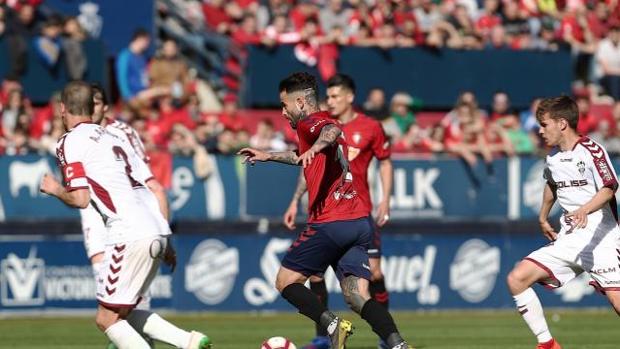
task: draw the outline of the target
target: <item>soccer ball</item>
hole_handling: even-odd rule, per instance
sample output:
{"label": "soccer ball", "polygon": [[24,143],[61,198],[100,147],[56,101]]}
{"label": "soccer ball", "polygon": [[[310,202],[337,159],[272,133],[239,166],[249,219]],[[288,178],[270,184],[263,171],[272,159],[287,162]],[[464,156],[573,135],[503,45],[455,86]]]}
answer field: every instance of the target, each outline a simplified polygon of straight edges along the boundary
{"label": "soccer ball", "polygon": [[288,339],[283,337],[271,337],[262,343],[261,348],[262,349],[297,349],[295,345]]}

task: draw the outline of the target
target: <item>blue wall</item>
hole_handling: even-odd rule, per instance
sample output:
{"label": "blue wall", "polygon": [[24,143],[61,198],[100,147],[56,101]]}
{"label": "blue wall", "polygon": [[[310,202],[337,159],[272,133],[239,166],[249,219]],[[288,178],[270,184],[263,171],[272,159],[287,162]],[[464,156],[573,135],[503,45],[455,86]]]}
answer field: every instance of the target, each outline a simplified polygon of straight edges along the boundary
{"label": "blue wall", "polygon": [[[98,39],[104,40],[108,54],[114,55],[127,46],[134,31],[138,28],[143,28],[152,32],[154,29],[154,23],[155,9],[153,0],[133,0],[129,1],[111,0],[89,0],[98,5],[98,10],[97,14],[102,21],[101,33]],[[44,4],[66,15],[79,16],[81,13],[79,7],[80,5],[90,1],[82,0],[46,0]]]}
{"label": "blue wall", "polygon": [[[436,50],[421,48],[407,49],[403,48],[384,50],[377,48],[341,47],[338,65],[339,72],[351,75],[356,81],[358,87],[357,103],[361,104],[366,97],[369,90],[374,87],[382,87],[389,96],[398,91],[405,91],[423,100],[425,107],[436,108],[448,108],[453,105],[459,93],[465,90],[474,90],[482,105],[489,105],[494,92],[501,90],[508,92],[515,107],[527,108],[534,97],[568,94],[573,77],[570,54],[564,51],[554,52],[546,52],[499,50],[480,51]],[[246,73],[245,102],[247,106],[265,105],[270,106],[279,106],[278,93],[278,82],[292,72],[302,70],[311,72],[318,76],[317,70],[301,63],[294,56],[292,46],[282,46],[277,48],[269,48],[253,47],[250,51]]]}
{"label": "blue wall", "polygon": [[[62,55],[56,71],[50,71],[41,61],[36,55],[32,46],[28,55],[28,60],[26,73],[21,79],[27,97],[33,102],[39,104],[48,102],[51,95],[56,91],[60,91],[68,81],[68,76],[65,62]],[[87,56],[87,69],[84,80],[92,82],[97,82],[104,86],[108,86],[107,63],[104,46],[102,41],[94,40],[88,40],[83,43],[83,49]],[[0,39],[0,80],[7,74],[9,67],[9,60],[6,42]]]}

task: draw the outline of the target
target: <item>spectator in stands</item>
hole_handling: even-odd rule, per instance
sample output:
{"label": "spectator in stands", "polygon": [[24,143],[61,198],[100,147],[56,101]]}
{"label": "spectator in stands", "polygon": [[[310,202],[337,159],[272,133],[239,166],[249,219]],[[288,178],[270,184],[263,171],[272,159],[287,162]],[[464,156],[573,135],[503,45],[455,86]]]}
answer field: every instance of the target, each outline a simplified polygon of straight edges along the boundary
{"label": "spectator in stands", "polygon": [[379,121],[382,121],[388,118],[390,113],[389,109],[386,103],[385,93],[381,88],[375,87],[370,90],[366,99],[364,103],[362,109],[365,114],[370,116]]}
{"label": "spectator in stands", "polygon": [[179,56],[178,47],[175,41],[171,39],[166,39],[163,43],[159,54],[151,63],[149,67],[149,75],[152,87],[161,87],[169,89],[173,99],[179,101],[185,99],[186,95],[186,89],[189,78],[188,67],[184,60]]}
{"label": "spectator in stands", "polygon": [[491,164],[493,158],[491,149],[486,141],[485,132],[485,123],[482,117],[470,103],[459,101],[454,109],[453,118],[448,115],[442,120],[441,124],[443,128],[444,142],[445,150],[462,158],[469,166],[474,166],[477,162],[477,155],[481,155],[487,165]]}
{"label": "spectator in stands", "polygon": [[501,26],[502,19],[498,14],[499,0],[484,0],[484,4],[482,12],[476,21],[475,26],[477,33],[481,36],[484,41],[489,41],[491,36],[491,32],[494,27]]}
{"label": "spectator in stands", "polygon": [[27,108],[24,102],[23,94],[21,89],[15,89],[9,92],[8,100],[7,104],[3,110],[2,115],[1,125],[2,129],[2,134],[6,139],[11,140],[14,135],[18,122],[18,118],[23,114],[28,113]]}
{"label": "spectator in stands", "polygon": [[268,0],[260,5],[257,10],[256,15],[258,26],[260,30],[265,30],[269,25],[274,23],[277,16],[283,16],[287,18],[291,8],[291,3],[285,0]]}
{"label": "spectator in stands", "polygon": [[605,89],[606,92],[617,101],[620,100],[620,22],[611,26],[607,35],[604,39],[600,41],[596,54],[596,60],[600,68],[602,77],[601,80],[601,84]]}
{"label": "spectator in stands", "polygon": [[412,111],[414,99],[408,93],[404,92],[397,92],[392,98],[390,105],[391,112],[390,117],[383,122],[384,129],[386,133],[392,140],[392,142],[398,142],[401,136],[407,132],[411,124],[416,122],[414,113]]}
{"label": "spectator in stands", "polygon": [[62,41],[62,48],[66,62],[67,71],[70,79],[73,80],[82,80],[87,68],[87,58],[82,47],[82,43],[86,38],[86,32],[84,31],[76,17],[70,17],[65,20],[64,27],[64,35]]}
{"label": "spectator in stands", "polygon": [[60,137],[66,132],[60,114],[57,114],[51,121],[51,125],[49,129],[42,135],[38,141],[34,143],[36,148],[39,152],[43,154],[56,155],[56,145]]}
{"label": "spectator in stands", "polygon": [[393,144],[392,151],[400,153],[414,152],[419,153],[433,153],[442,152],[444,148],[441,138],[438,138],[441,132],[441,128],[430,127],[426,129],[423,129],[416,124],[411,124],[408,130],[400,139],[397,143]]}
{"label": "spectator in stands", "polygon": [[234,21],[234,17],[239,15],[242,11],[234,1],[216,0],[202,1],[202,3],[204,16],[207,27],[219,33],[228,33],[231,31]]}
{"label": "spectator in stands", "polygon": [[278,44],[292,44],[297,43],[301,40],[301,36],[299,32],[293,31],[290,25],[290,22],[287,16],[282,14],[276,14],[273,18],[272,23],[264,29],[263,35],[268,39]]}
{"label": "spectator in stands", "polygon": [[34,38],[34,46],[36,54],[40,59],[52,72],[56,72],[62,51],[61,40],[60,36],[62,31],[62,24],[59,18],[55,17],[51,17],[44,22],[41,31],[40,35]]}
{"label": "spectator in stands", "polygon": [[521,126],[520,120],[516,113],[511,112],[498,121],[496,124],[499,129],[498,133],[502,139],[502,148],[497,150],[510,156],[516,154],[533,154],[536,150],[536,144],[529,134]]}
{"label": "spectator in stands", "polygon": [[584,4],[577,4],[574,10],[569,11],[562,19],[560,30],[563,40],[569,44],[574,53],[575,67],[575,72],[577,80],[584,84],[589,83],[590,66],[592,58],[596,48],[596,38],[592,31],[588,21],[586,9]]}
{"label": "spectator in stands", "polygon": [[604,119],[597,123],[595,130],[589,134],[589,137],[598,142],[601,146],[605,148],[609,154],[613,154],[616,155],[620,154],[620,139],[614,132],[613,126],[608,122],[610,121]]}
{"label": "spectator in stands", "polygon": [[421,0],[420,6],[415,7],[414,12],[415,17],[421,31],[426,35],[430,34],[430,33],[434,26],[442,20],[442,16],[435,1],[431,0]]}
{"label": "spectator in stands", "polygon": [[529,36],[530,30],[529,24],[520,10],[519,5],[517,1],[506,1],[503,6],[502,17],[502,24],[508,44],[513,49],[520,49],[528,46],[527,40]]}
{"label": "spectator in stands", "polygon": [[578,107],[579,113],[579,120],[577,130],[579,134],[583,135],[587,135],[594,131],[598,128],[599,119],[596,115],[591,112],[591,102],[587,93],[583,93],[576,96],[575,101]]}
{"label": "spectator in stands", "polygon": [[231,130],[235,132],[244,128],[244,123],[239,114],[237,101],[237,97],[232,94],[227,94],[224,98],[222,111],[219,116],[219,122],[223,125],[225,129]]}
{"label": "spectator in stands", "polygon": [[322,32],[327,33],[331,32],[333,28],[337,27],[345,30],[344,31],[344,37],[348,37],[351,33],[349,29],[347,29],[352,16],[352,11],[349,9],[343,6],[342,0],[327,0],[327,6],[323,7],[319,12],[319,20]]}
{"label": "spectator in stands", "polygon": [[250,147],[261,150],[268,151],[283,151],[287,149],[287,145],[283,140],[281,136],[276,133],[274,127],[273,122],[269,119],[263,119],[258,123],[257,127],[256,134],[249,139],[249,143]]}
{"label": "spectator in stands", "polygon": [[24,74],[27,67],[27,58],[29,43],[35,32],[35,10],[33,6],[27,3],[23,3],[17,11],[6,7],[6,28],[5,32],[10,64],[9,70],[7,76],[16,79],[20,77]]}
{"label": "spectator in stands", "polygon": [[150,33],[144,29],[139,29],[134,32],[129,46],[121,51],[118,55],[116,61],[116,77],[120,93],[123,100],[127,102],[138,102],[168,93],[169,89],[159,87],[149,88],[147,65],[148,61],[146,56],[146,52],[150,44]]}
{"label": "spectator in stands", "polygon": [[513,113],[511,109],[510,101],[509,97],[506,92],[499,91],[494,94],[493,98],[492,105],[489,115],[490,115],[490,120],[494,122],[505,117],[511,116]]}

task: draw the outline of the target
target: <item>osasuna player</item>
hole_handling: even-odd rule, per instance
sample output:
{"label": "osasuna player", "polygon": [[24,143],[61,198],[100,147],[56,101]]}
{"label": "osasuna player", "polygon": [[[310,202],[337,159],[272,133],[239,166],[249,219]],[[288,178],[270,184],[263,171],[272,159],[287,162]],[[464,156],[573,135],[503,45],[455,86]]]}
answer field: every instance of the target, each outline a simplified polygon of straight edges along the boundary
{"label": "osasuna player", "polygon": [[[544,236],[553,242],[527,255],[508,275],[507,282],[518,310],[538,341],[537,349],[561,349],[560,345],[550,334],[539,299],[531,287],[535,283],[540,283],[549,288],[559,288],[583,272],[589,273],[595,284],[606,295],[616,312],[620,315],[620,277],[618,243],[620,232],[617,221],[616,201],[614,194],[618,187],[616,174],[605,149],[599,144],[587,137],[581,137],[576,131],[578,123],[578,108],[574,101],[567,96],[543,99],[536,110],[536,117],[540,125],[540,134],[547,144],[555,148],[546,159],[545,177],[547,181],[544,191],[539,219]],[[557,199],[563,211],[559,234],[548,222],[549,211]]]}
{"label": "osasuna player", "polygon": [[[138,332],[144,332],[154,339],[159,340],[161,324],[170,325],[154,313],[145,311],[133,310],[143,293],[147,290],[156,274],[161,259],[172,266],[177,262],[168,242],[169,231],[160,212],[152,209],[134,187],[145,184],[136,179],[140,171],[131,167],[140,163],[125,141],[92,122],[94,100],[91,87],[82,81],[70,82],[64,89],[61,98],[61,112],[63,123],[68,132],[59,139],[56,152],[64,179],[64,187],[49,174],[43,177],[40,188],[42,192],[55,196],[68,205],[79,208],[86,208],[90,202],[99,213],[108,228],[103,263],[97,279],[97,299],[99,304],[96,317],[97,325],[119,349],[146,349],[151,347]],[[173,334],[165,330],[164,336],[175,335],[183,338],[180,348],[210,348],[210,339],[197,332],[189,332],[177,329]]]}
{"label": "osasuna player", "polygon": [[318,105],[318,87],[314,76],[303,72],[293,74],[281,81],[279,88],[283,115],[297,131],[299,138],[299,152],[276,152],[270,153],[250,148],[244,148],[238,153],[245,156],[245,161],[253,164],[257,161],[271,161],[303,166],[309,196],[308,225],[291,246],[282,261],[276,280],[276,287],[284,298],[297,308],[299,312],[327,329],[332,349],[344,349],[347,337],[352,333],[352,323],[337,316],[321,303],[315,294],[303,285],[310,275],[321,275],[329,266],[333,268],[340,282],[344,297],[349,306],[370,324],[371,328],[394,349],[406,349],[411,348],[401,337],[391,316],[386,308],[370,297],[368,290],[370,275],[367,250],[372,229],[366,217],[367,213],[353,185],[355,178],[351,175],[345,155],[347,150],[340,127],[328,112],[320,112]]}
{"label": "osasuna player", "polygon": [[[368,251],[371,276],[369,289],[372,297],[387,308],[389,299],[381,269],[381,238],[379,228],[386,224],[389,219],[389,203],[392,186],[393,170],[390,147],[382,127],[379,122],[363,114],[356,112],[353,107],[355,91],[355,84],[352,78],[343,74],[338,74],[327,80],[327,103],[331,117],[338,120],[342,129],[348,148],[347,156],[350,166],[350,170],[355,179],[356,190],[363,205],[373,230]],[[372,215],[373,210],[367,177],[369,166],[373,157],[378,158],[382,192],[382,197],[376,212],[376,225]],[[287,211],[284,216],[284,223],[289,229],[293,229],[299,201],[306,190],[306,183],[302,171],[300,175],[297,187]],[[310,280],[310,287],[324,304],[327,304],[328,295],[325,282],[322,278],[312,276]],[[325,329],[317,325],[316,332],[317,336],[307,348],[318,349],[329,348],[329,340]],[[385,343],[380,343],[380,347],[385,347]]]}

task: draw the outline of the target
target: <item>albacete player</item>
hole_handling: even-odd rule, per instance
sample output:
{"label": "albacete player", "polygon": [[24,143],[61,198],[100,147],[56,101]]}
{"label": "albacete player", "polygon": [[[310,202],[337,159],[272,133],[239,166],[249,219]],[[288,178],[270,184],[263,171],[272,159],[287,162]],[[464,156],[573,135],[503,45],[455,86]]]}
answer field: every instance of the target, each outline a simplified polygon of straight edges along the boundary
{"label": "albacete player", "polygon": [[[543,99],[536,110],[536,117],[540,125],[540,134],[548,146],[556,147],[547,157],[545,175],[546,183],[539,218],[543,234],[552,242],[530,254],[508,274],[507,282],[518,310],[538,341],[537,349],[561,349],[560,345],[550,334],[539,299],[531,287],[535,283],[540,283],[549,288],[559,288],[583,272],[589,273],[595,286],[606,295],[616,312],[620,315],[620,270],[618,266],[618,241],[620,237],[620,230],[618,226],[615,193],[618,187],[617,177],[606,151],[602,146],[587,137],[577,135],[578,109],[574,101],[567,96]],[[548,221],[549,212],[557,199],[563,210],[560,230],[557,234]]]}
{"label": "albacete player", "polygon": [[97,279],[97,299],[99,304],[96,317],[96,324],[119,349],[149,349],[150,345],[138,332],[142,332],[154,339],[168,342],[170,335],[184,338],[181,348],[198,349],[210,348],[211,344],[209,338],[197,332],[188,332],[181,330],[160,332],[162,325],[168,330],[172,326],[156,314],[141,310],[133,310],[143,293],[147,290],[156,274],[161,259],[174,266],[175,257],[168,241],[169,230],[160,223],[165,220],[159,211],[154,211],[134,187],[145,184],[137,179],[141,172],[131,167],[140,163],[124,140],[110,133],[100,126],[92,123],[91,119],[94,109],[93,93],[89,84],[74,80],[63,89],[61,100],[61,112],[63,123],[68,132],[58,140],[56,152],[65,183],[64,187],[50,175],[43,176],[40,188],[42,192],[55,196],[68,205],[77,208],[85,208],[90,204],[98,211],[105,224],[107,232],[103,263]]}

